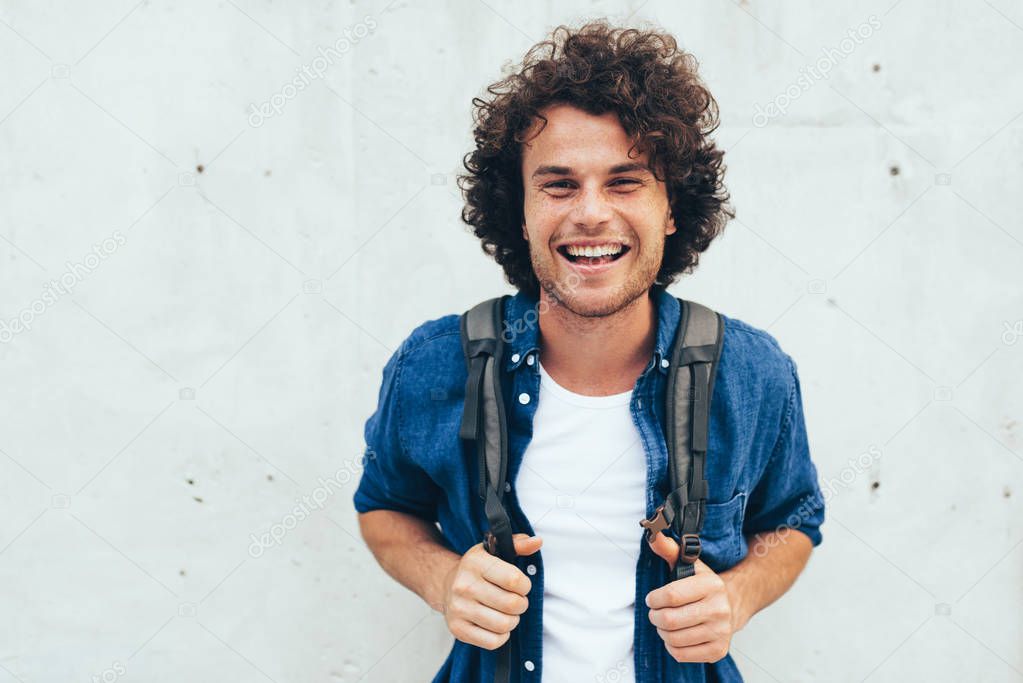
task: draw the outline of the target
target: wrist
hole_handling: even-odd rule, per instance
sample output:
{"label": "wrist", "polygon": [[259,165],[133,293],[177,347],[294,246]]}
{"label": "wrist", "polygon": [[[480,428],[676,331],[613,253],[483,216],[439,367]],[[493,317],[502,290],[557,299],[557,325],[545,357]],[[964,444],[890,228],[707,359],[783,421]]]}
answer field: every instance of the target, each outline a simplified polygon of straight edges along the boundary
{"label": "wrist", "polygon": [[731,610],[731,618],[732,632],[734,633],[744,628],[752,616],[748,606],[749,602],[748,597],[747,585],[745,578],[741,572],[731,570],[723,572],[720,576],[725,584]]}
{"label": "wrist", "polygon": [[430,580],[425,588],[422,596],[431,608],[439,613],[444,613],[448,590],[453,576],[459,564],[459,559],[456,554],[449,558],[445,558],[439,565],[439,570],[433,573]]}

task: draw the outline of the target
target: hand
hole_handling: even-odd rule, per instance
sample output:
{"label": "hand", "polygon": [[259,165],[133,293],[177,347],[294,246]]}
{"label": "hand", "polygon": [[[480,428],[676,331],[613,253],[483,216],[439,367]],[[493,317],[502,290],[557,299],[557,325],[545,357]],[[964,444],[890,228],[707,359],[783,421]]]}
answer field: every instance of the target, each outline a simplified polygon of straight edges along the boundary
{"label": "hand", "polygon": [[649,608],[649,620],[655,626],[667,649],[677,662],[716,662],[725,657],[728,652],[733,632],[733,608],[725,581],[702,561],[696,560],[694,576],[672,582],[647,594],[646,603]]}
{"label": "hand", "polygon": [[[443,613],[449,630],[458,640],[490,650],[497,649],[509,639],[510,633],[519,623],[519,617],[528,607],[527,595],[532,585],[527,576],[515,566],[488,553],[480,543],[470,548],[445,578]],[[540,548],[543,540],[520,533],[513,536],[515,551],[520,556],[535,554]]]}

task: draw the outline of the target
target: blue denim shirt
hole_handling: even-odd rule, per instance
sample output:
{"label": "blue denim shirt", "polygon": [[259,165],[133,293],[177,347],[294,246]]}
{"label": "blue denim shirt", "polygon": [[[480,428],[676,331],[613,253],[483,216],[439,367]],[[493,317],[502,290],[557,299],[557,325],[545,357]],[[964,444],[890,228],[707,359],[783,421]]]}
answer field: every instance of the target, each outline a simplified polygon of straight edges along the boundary
{"label": "blue denim shirt", "polygon": [[[716,573],[732,567],[747,555],[746,535],[786,527],[805,533],[816,547],[820,542],[825,508],[809,452],[796,365],[770,334],[724,315],[723,345],[712,399],[706,475],[709,485],[701,559]],[[409,513],[439,524],[448,547],[461,555],[481,540],[488,523],[475,489],[477,463],[458,438],[467,372],[462,354],[458,315],[451,314],[417,326],[384,367],[378,407],[364,427],[368,456],[353,502],[358,513],[384,508]],[[541,385],[537,363],[526,360],[539,351],[538,301],[521,292],[507,300],[505,308],[505,358],[503,383],[509,433],[509,493],[505,499],[516,531],[534,533],[517,500],[516,476],[530,438]],[[653,355],[635,386],[629,408],[642,440],[647,462],[646,510],[649,516],[668,494],[667,449],[662,430],[667,367],[680,313],[678,300],[661,288],[649,291],[659,314]],[[649,550],[637,520],[635,541],[640,549],[636,570],[634,663],[638,683],[730,682],[743,680],[731,656],[712,664],[675,662],[649,620],[644,596],[668,582],[668,565]],[[528,607],[512,635],[513,673],[523,683],[539,683],[542,671],[543,551],[518,562],[535,565]],[[494,653],[456,640],[435,681],[490,683],[493,679]],[[525,393],[533,400],[523,403],[516,398]]]}

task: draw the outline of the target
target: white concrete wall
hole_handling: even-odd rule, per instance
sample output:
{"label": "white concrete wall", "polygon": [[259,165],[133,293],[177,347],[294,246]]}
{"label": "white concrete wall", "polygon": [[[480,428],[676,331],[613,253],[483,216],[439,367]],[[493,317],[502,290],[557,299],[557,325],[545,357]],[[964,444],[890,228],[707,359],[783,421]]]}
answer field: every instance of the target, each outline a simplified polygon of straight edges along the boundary
{"label": "white concrete wall", "polygon": [[[384,575],[360,541],[351,502],[365,419],[374,406],[383,362],[414,325],[508,289],[461,224],[454,176],[469,145],[469,100],[554,25],[600,15],[660,23],[694,52],[721,106],[729,185],[739,214],[693,276],[673,290],[772,331],[798,362],[814,458],[831,487],[825,539],[794,589],[735,638],[733,652],[749,681],[1011,681],[1023,679],[1023,390],[1023,224],[1023,116],[1023,7],[1009,0],[801,2],[456,2],[110,1],[84,4],[0,1],[0,337],[0,494],[0,681],[422,681],[430,678],[450,647],[442,618]],[[260,554],[250,539],[287,520],[296,500],[335,475],[342,483],[324,506]],[[342,54],[300,93],[282,88],[339,38]],[[779,116],[756,115],[790,88],[794,96]],[[248,105],[275,99],[281,108],[267,117],[253,116]],[[73,294],[46,290],[72,268]],[[825,79],[806,73],[832,47]],[[866,39],[842,41],[863,25]],[[13,331],[20,315],[32,329]]]}

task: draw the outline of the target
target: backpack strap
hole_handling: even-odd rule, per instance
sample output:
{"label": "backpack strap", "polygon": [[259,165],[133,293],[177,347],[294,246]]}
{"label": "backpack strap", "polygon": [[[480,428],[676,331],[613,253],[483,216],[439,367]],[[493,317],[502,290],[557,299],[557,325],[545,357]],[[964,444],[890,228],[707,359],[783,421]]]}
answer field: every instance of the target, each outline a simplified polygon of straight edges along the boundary
{"label": "backpack strap", "polygon": [[[507,425],[500,378],[504,354],[504,343],[500,330],[503,320],[503,296],[478,303],[461,316],[461,341],[468,372],[463,413],[459,435],[476,454],[479,474],[478,494],[483,502],[489,528],[484,535],[484,546],[487,551],[505,561],[514,564],[516,559],[510,519],[503,502],[507,470]],[[495,652],[495,683],[505,683],[510,679],[511,638]]]}
{"label": "backpack strap", "polygon": [[670,491],[663,505],[657,508],[653,517],[640,523],[647,529],[649,540],[655,534],[670,528],[678,536],[679,556],[672,573],[672,581],[694,575],[694,564],[701,551],[700,533],[704,520],[708,486],[705,477],[705,467],[709,436],[710,405],[723,339],[724,324],[719,314],[700,304],[679,299],[682,310],[673,348],[665,396],[665,425],[670,484]]}

